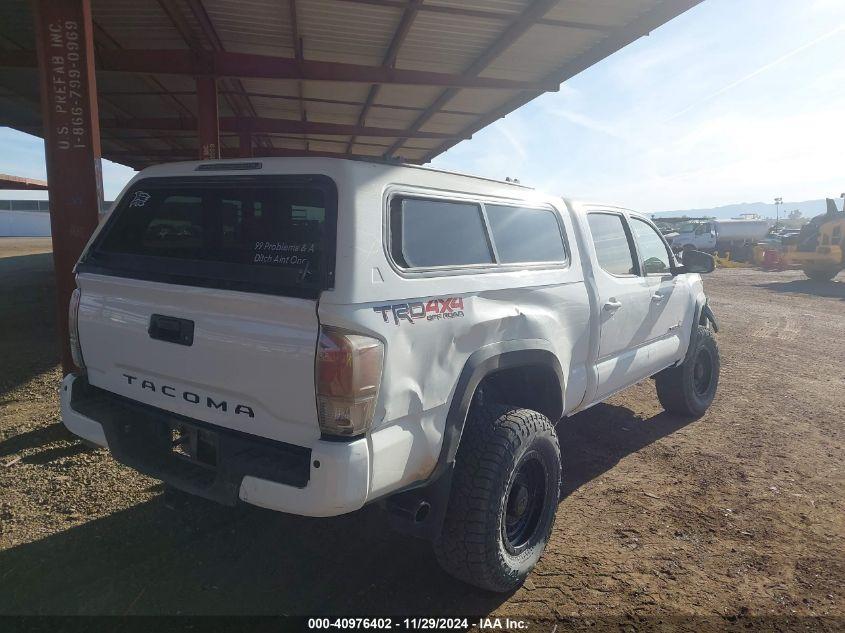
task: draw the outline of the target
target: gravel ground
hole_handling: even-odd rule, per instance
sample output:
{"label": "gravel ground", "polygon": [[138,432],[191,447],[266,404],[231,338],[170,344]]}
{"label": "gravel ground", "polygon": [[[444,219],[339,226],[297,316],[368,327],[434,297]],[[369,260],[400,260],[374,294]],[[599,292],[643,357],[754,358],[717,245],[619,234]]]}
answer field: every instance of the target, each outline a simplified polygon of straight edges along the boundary
{"label": "gravel ground", "polygon": [[717,336],[723,353],[723,376],[716,402],[704,418],[691,422],[663,413],[650,381],[558,425],[568,485],[547,552],[524,586],[509,596],[489,595],[454,581],[439,570],[426,543],[393,534],[375,507],[329,521],[287,516],[248,507],[224,508],[193,498],[164,498],[161,485],[111,461],[107,452],[86,450],[59,425],[52,280],[49,243],[0,240],[0,596],[0,614],[375,614],[379,613],[495,615],[528,618],[541,630],[577,628],[627,630],[682,627],[691,630],[842,630],[845,626],[845,451],[845,282],[811,283],[795,272],[767,273],[746,269],[721,269],[706,279],[707,290],[724,330]]}

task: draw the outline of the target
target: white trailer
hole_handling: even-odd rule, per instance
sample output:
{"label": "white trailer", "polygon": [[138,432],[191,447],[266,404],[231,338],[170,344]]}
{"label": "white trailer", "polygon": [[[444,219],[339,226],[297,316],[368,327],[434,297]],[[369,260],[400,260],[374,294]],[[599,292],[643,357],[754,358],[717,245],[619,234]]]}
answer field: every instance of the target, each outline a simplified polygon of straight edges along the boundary
{"label": "white trailer", "polygon": [[733,243],[733,242],[749,240],[753,242],[764,238],[775,223],[769,219],[729,219],[713,221],[716,228],[717,242],[718,249],[718,242]]}
{"label": "white trailer", "polygon": [[690,246],[698,250],[711,251],[717,251],[721,254],[732,250],[748,242],[753,243],[764,238],[774,223],[771,219],[735,219],[717,220],[695,220],[682,224],[679,228],[678,235],[672,238],[672,247],[683,248]]}

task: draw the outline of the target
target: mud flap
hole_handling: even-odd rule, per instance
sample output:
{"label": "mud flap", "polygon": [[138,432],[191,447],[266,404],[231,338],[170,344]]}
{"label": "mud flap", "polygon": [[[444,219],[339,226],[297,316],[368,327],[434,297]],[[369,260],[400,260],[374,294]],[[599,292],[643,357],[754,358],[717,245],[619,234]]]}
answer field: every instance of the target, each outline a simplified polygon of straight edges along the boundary
{"label": "mud flap", "polygon": [[712,310],[707,302],[703,306],[699,324],[705,325],[708,320],[711,324],[715,333],[719,333],[719,327],[714,314]]}

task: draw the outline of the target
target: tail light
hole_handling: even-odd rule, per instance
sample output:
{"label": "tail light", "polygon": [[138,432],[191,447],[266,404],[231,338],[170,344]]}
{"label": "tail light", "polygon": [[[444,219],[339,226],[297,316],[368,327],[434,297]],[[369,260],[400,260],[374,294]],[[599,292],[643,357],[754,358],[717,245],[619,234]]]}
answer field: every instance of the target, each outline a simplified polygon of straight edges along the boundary
{"label": "tail light", "polygon": [[365,433],[372,424],[382,373],[384,348],[382,342],[374,338],[327,328],[321,328],[318,344],[315,372],[319,424],[323,434],[350,437]]}
{"label": "tail light", "polygon": [[69,304],[69,344],[73,362],[80,369],[85,369],[85,366],[80,343],[78,328],[78,315],[81,296],[80,288],[76,288],[73,292]]}

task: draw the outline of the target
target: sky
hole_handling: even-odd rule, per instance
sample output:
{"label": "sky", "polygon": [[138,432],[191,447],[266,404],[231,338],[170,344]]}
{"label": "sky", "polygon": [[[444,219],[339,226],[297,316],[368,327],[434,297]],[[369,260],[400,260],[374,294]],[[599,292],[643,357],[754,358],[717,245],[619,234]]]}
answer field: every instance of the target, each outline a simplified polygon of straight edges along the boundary
{"label": "sky", "polygon": [[434,160],[436,166],[496,177],[509,176],[551,193],[654,211],[709,207],[740,202],[772,201],[775,196],[794,201],[836,196],[845,191],[845,0],[705,0],[701,4],[565,83],[559,92],[544,95]]}
{"label": "sky", "polygon": [[[742,202],[770,202],[777,196],[789,202],[838,196],[845,190],[845,0],[707,0],[565,83],[557,93],[547,93],[433,160],[433,166],[496,178],[509,176],[549,193],[652,211],[703,208]],[[45,179],[42,140],[0,127],[0,172]],[[104,160],[103,174],[106,199],[114,199],[134,171]],[[18,192],[6,192],[2,197],[30,197]]]}

